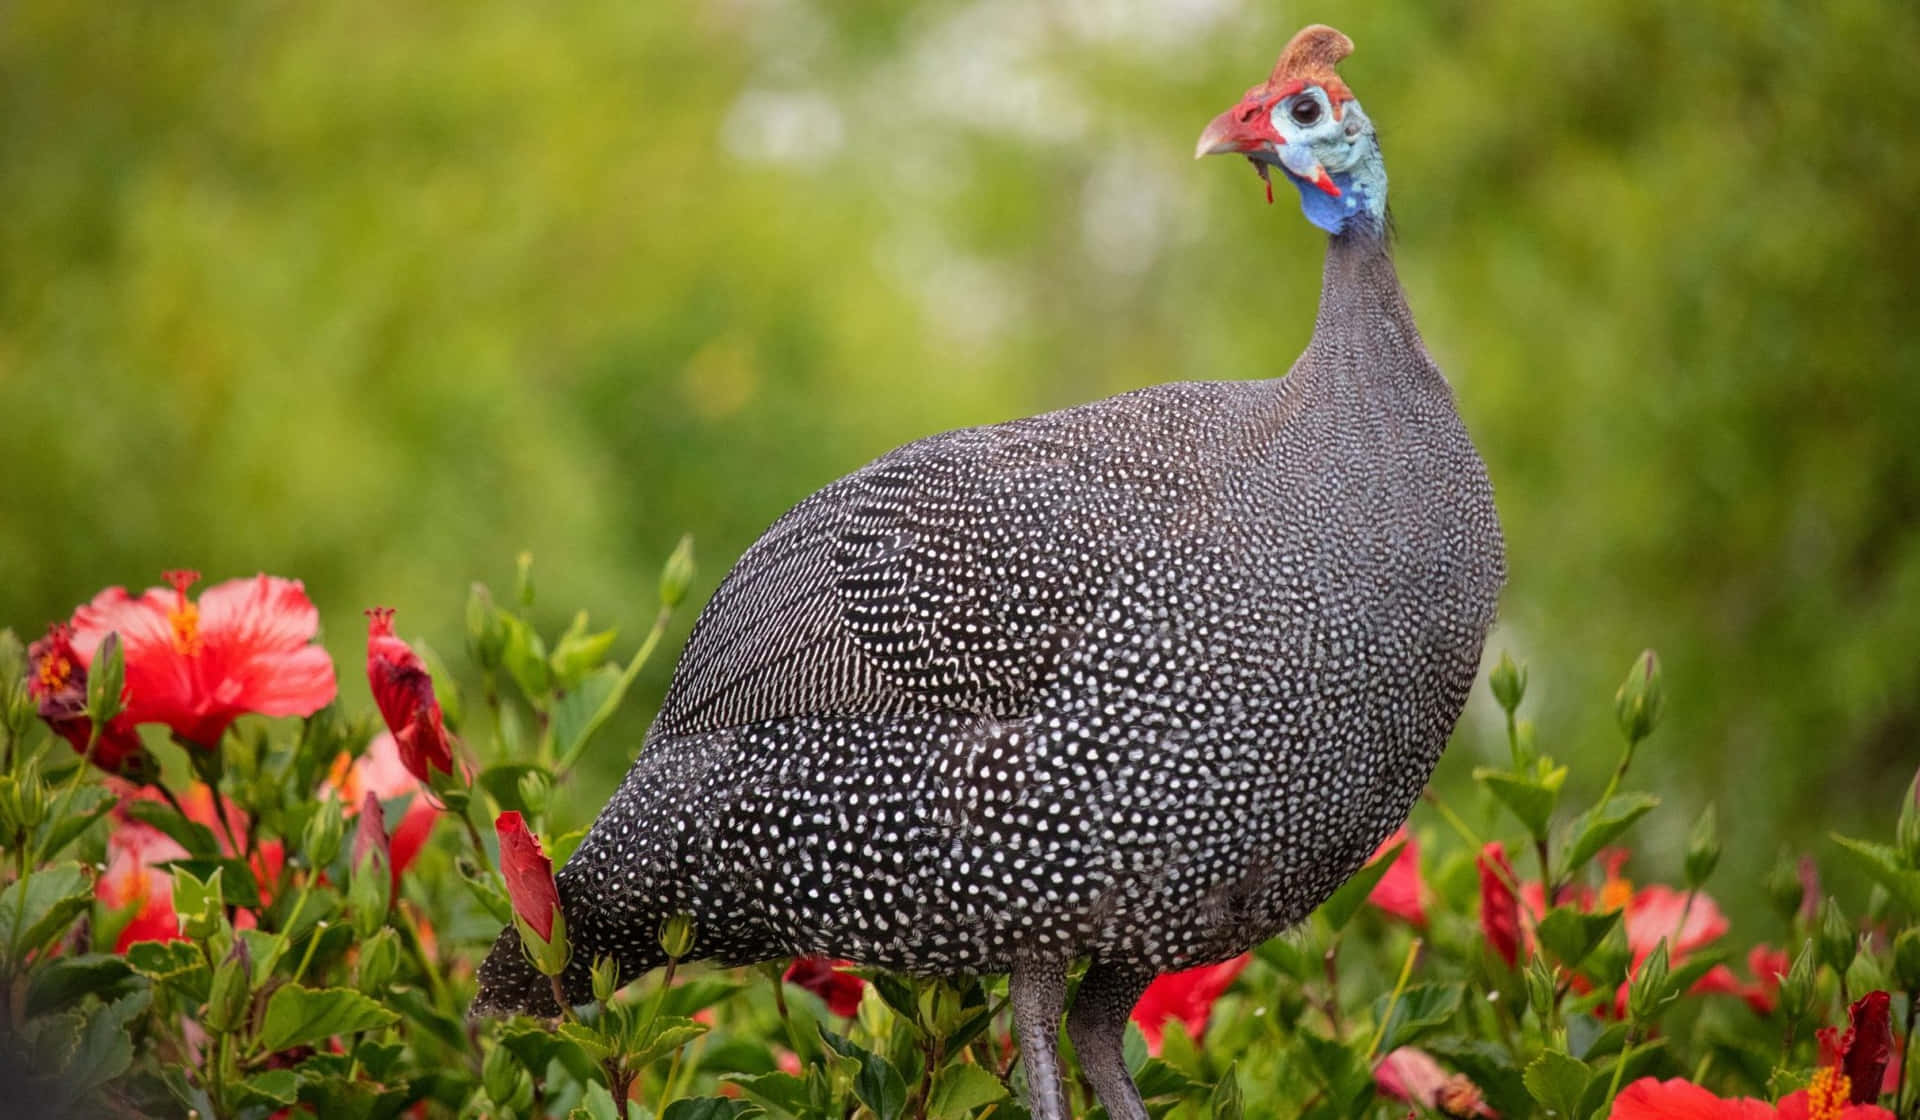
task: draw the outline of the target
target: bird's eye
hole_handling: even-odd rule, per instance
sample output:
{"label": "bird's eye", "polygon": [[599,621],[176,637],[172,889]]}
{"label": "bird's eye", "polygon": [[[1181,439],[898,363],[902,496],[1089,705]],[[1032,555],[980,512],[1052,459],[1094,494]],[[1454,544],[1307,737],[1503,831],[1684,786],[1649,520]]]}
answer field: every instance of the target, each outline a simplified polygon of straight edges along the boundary
{"label": "bird's eye", "polygon": [[1320,121],[1322,110],[1319,102],[1311,97],[1302,97],[1294,102],[1290,108],[1289,114],[1294,123],[1301,126],[1310,126]]}

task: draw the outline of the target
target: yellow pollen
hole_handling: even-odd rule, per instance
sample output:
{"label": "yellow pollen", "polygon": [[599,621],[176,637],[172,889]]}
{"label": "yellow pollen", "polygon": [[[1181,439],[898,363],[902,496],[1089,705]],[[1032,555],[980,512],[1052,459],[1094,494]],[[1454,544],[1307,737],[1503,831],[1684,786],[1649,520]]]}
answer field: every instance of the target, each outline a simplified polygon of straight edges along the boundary
{"label": "yellow pollen", "polygon": [[39,666],[38,677],[43,690],[50,692],[59,690],[70,680],[73,667],[71,660],[65,656],[56,654],[45,657]]}
{"label": "yellow pollen", "polygon": [[191,656],[201,651],[202,643],[198,630],[198,610],[195,604],[185,601],[183,595],[181,604],[167,613],[172,632],[173,647],[180,653]]}
{"label": "yellow pollen", "polygon": [[1808,1120],[1838,1120],[1850,1100],[1851,1088],[1849,1079],[1843,1071],[1837,1067],[1827,1066],[1817,1071],[1808,1089]]}

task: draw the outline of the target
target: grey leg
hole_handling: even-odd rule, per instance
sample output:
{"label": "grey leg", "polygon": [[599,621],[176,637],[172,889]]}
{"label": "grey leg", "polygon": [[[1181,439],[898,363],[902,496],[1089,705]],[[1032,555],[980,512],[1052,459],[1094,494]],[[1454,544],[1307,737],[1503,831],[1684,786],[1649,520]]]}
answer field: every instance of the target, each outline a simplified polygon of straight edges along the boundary
{"label": "grey leg", "polygon": [[1010,974],[1009,989],[1021,1059],[1025,1066],[1029,1092],[1029,1112],[1034,1120],[1069,1120],[1058,1056],[1058,1030],[1065,1003],[1065,962],[1026,961],[1017,965]]}
{"label": "grey leg", "polygon": [[1084,976],[1066,1024],[1082,1070],[1111,1120],[1148,1120],[1148,1114],[1138,1090],[1124,1064],[1123,1051],[1126,1024],[1134,1006],[1153,977],[1151,973],[1094,960]]}

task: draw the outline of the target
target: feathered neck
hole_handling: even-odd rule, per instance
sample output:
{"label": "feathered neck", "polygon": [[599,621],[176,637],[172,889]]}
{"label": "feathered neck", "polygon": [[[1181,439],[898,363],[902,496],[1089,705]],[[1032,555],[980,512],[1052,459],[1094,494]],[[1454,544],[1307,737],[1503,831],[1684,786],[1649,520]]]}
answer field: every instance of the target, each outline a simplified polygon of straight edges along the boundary
{"label": "feathered neck", "polygon": [[1307,362],[1307,368],[1328,375],[1377,383],[1425,386],[1444,383],[1423,345],[1398,280],[1385,231],[1357,223],[1344,232],[1330,235],[1323,274],[1323,289],[1313,337],[1307,352],[1320,360]]}

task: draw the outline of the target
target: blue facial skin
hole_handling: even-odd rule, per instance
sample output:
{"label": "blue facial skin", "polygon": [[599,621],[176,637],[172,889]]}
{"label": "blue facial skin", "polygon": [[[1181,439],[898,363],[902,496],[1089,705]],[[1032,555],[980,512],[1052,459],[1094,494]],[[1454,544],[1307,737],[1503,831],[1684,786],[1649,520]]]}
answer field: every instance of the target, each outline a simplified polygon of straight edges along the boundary
{"label": "blue facial skin", "polygon": [[1302,209],[1308,221],[1332,234],[1341,234],[1363,214],[1369,222],[1377,224],[1375,209],[1363,183],[1357,181],[1351,172],[1328,172],[1328,176],[1341,191],[1341,197],[1332,197],[1315,185],[1293,176],[1288,175],[1301,196]]}
{"label": "blue facial skin", "polygon": [[[1347,101],[1337,119],[1323,90],[1312,86],[1274,107],[1271,122],[1285,142],[1276,148],[1274,161],[1298,190],[1304,215],[1316,226],[1335,235],[1361,228],[1377,234],[1384,231],[1387,177],[1370,121],[1356,101]],[[1322,111],[1313,125],[1303,126],[1291,120],[1291,110],[1302,99],[1313,99]],[[1317,163],[1341,193],[1336,198],[1306,177]]]}

